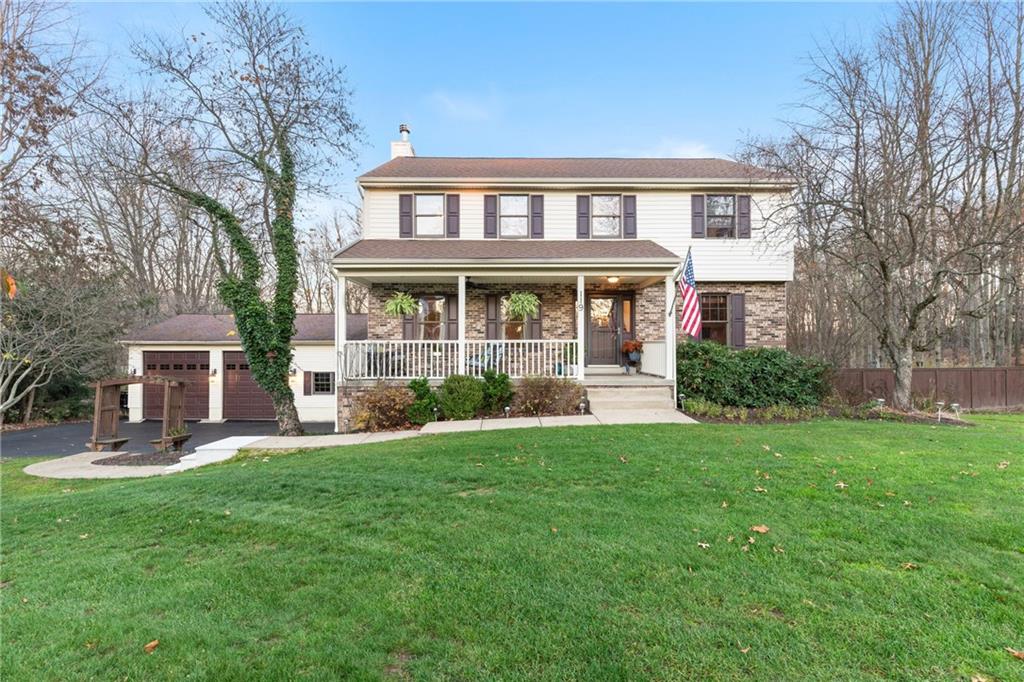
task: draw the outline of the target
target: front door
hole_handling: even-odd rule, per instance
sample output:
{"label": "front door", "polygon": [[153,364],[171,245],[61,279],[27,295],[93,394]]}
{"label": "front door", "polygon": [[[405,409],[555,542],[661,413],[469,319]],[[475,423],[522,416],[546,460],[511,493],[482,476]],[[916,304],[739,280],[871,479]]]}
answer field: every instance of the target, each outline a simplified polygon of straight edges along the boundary
{"label": "front door", "polygon": [[586,357],[586,365],[621,365],[621,354],[620,350],[622,341],[633,337],[633,296],[618,294],[592,294],[588,300],[588,307]]}

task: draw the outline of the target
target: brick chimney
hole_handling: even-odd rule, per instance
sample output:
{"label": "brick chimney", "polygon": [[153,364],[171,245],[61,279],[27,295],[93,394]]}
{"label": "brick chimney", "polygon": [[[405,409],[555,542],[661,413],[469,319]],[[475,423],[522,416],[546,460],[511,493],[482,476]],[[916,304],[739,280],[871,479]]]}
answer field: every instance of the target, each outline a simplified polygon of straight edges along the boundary
{"label": "brick chimney", "polygon": [[416,155],[409,138],[410,134],[410,130],[407,124],[403,123],[399,125],[400,141],[391,141],[391,159],[402,157],[412,157]]}

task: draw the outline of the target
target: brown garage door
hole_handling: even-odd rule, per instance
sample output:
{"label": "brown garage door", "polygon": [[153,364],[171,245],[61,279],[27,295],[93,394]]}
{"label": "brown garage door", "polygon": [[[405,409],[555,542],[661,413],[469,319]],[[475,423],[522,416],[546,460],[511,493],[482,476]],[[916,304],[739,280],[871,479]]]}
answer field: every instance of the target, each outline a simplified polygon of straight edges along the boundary
{"label": "brown garage door", "polygon": [[272,420],[276,418],[274,408],[270,396],[253,380],[247,358],[244,352],[224,352],[224,376],[223,413],[225,419]]}
{"label": "brown garage door", "polygon": [[[145,375],[165,376],[184,379],[188,382],[185,391],[185,419],[207,419],[209,411],[209,351],[144,351],[143,358]],[[162,419],[164,386],[154,384],[145,384],[143,390],[143,418],[148,419]]]}

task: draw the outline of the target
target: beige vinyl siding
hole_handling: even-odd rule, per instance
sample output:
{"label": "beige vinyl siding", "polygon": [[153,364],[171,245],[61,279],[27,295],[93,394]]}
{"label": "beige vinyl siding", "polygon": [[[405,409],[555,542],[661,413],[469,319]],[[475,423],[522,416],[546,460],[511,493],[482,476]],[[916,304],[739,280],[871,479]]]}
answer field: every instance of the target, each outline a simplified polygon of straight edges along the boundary
{"label": "beige vinyl siding", "polygon": [[[652,240],[684,258],[689,246],[693,249],[695,275],[699,281],[791,281],[793,276],[793,246],[791,237],[779,234],[767,234],[764,218],[779,206],[780,195],[768,192],[739,189],[735,193],[751,193],[751,239],[691,239],[690,191],[674,190],[626,190],[622,193],[637,194],[637,238]],[[398,239],[398,191],[366,188],[364,199],[364,239]],[[576,238],[576,196],[588,190],[573,191],[561,190],[539,192],[533,189],[529,194],[543,194],[545,212],[544,231],[546,240],[572,240]],[[450,190],[461,195],[460,239],[483,239],[483,195],[498,194],[502,190]],[[526,190],[509,190],[515,193],[526,193]],[[724,193],[712,189],[709,193]]]}

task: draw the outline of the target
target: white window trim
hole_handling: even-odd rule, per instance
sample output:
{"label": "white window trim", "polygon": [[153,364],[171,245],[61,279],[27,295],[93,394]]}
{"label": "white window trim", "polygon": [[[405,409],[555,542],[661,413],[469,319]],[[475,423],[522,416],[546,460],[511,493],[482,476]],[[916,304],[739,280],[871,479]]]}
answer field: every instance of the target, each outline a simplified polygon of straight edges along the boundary
{"label": "white window trim", "polygon": [[[446,235],[446,221],[447,195],[443,193],[429,192],[413,194],[413,233],[415,238],[428,239],[443,239]],[[419,220],[420,214],[418,210],[418,201],[421,196],[441,196],[441,212],[439,216],[441,220],[441,230],[439,234],[419,234]],[[438,215],[436,214],[422,214],[424,217]]]}
{"label": "white window trim", "polygon": [[[497,201],[497,229],[499,239],[529,239],[531,231],[530,194],[510,193],[508,194],[499,194]],[[526,200],[526,211],[525,215],[513,214],[503,216],[501,209],[502,202],[501,201],[502,197],[524,197]],[[502,233],[502,217],[525,217],[526,221],[526,232],[522,235],[511,235],[507,236]]]}
{"label": "white window trim", "polygon": [[[623,194],[606,193],[590,194],[590,213],[589,217],[590,225],[590,239],[623,239]],[[615,235],[596,235],[594,231],[594,220],[595,216],[594,209],[595,203],[594,198],[598,196],[617,196],[619,200],[618,221],[618,233]],[[602,217],[612,217],[610,216],[599,216]]]}

